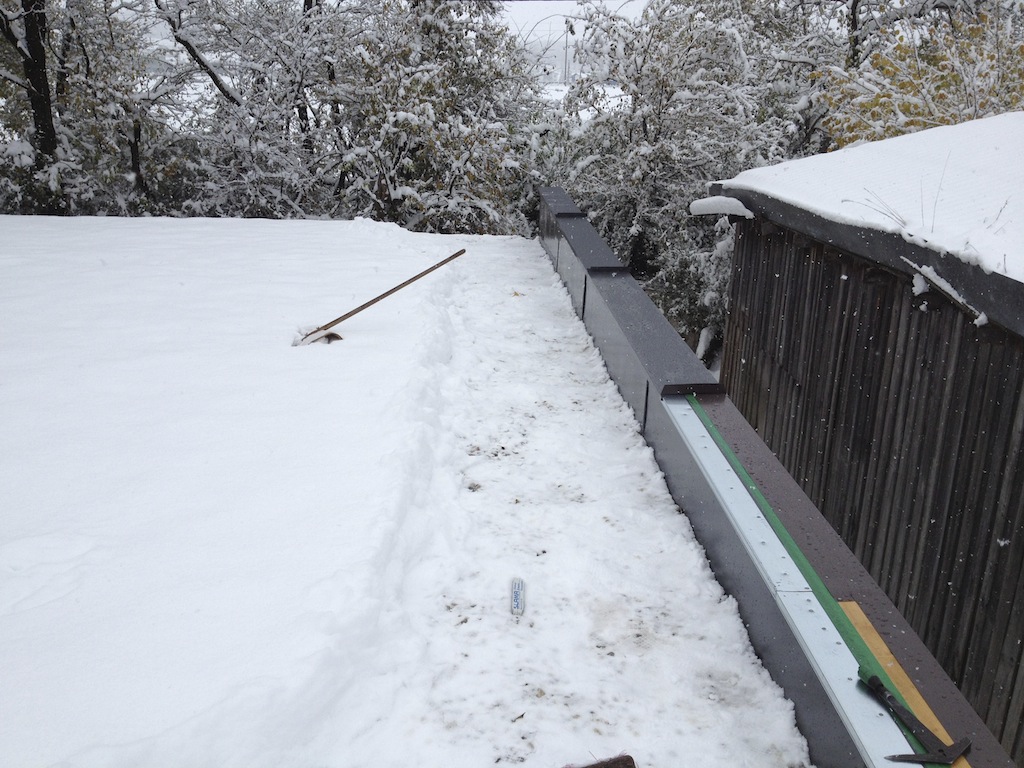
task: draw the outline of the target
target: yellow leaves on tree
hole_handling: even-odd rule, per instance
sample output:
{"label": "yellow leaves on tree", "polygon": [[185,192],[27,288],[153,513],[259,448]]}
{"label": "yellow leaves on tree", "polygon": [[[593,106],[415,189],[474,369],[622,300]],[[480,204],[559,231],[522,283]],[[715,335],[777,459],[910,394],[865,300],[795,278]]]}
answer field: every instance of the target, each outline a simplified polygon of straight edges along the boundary
{"label": "yellow leaves on tree", "polygon": [[835,67],[816,73],[823,82],[823,92],[831,112],[825,124],[837,148],[862,140],[878,140],[939,125],[953,124],[1024,107],[1024,40],[1013,22],[980,14],[970,20],[958,22],[945,16],[906,20],[880,31],[873,39],[872,52],[861,66],[851,71]]}

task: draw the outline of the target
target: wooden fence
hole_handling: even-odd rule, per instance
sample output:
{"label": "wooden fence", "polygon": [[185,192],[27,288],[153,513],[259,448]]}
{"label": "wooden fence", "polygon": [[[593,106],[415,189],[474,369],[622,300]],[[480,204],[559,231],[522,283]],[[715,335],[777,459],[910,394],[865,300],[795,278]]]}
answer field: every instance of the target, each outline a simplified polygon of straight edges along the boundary
{"label": "wooden fence", "polygon": [[1024,474],[1024,340],[991,324],[980,326],[954,302],[935,292],[916,294],[911,275],[849,254],[786,229],[743,220],[738,226],[722,381],[734,402],[894,602],[1017,763],[1024,766]]}

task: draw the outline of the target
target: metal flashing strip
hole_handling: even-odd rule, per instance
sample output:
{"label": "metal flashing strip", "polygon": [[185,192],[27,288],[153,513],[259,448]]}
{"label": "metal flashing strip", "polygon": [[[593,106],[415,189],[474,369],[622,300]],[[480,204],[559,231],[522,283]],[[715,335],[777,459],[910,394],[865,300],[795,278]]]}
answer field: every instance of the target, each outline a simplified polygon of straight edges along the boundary
{"label": "metal flashing strip", "polygon": [[748,554],[772,595],[866,764],[875,768],[892,765],[885,756],[914,751],[900,727],[858,681],[859,662],[802,571],[708,429],[687,397],[664,397],[662,402],[699,469],[739,536]]}

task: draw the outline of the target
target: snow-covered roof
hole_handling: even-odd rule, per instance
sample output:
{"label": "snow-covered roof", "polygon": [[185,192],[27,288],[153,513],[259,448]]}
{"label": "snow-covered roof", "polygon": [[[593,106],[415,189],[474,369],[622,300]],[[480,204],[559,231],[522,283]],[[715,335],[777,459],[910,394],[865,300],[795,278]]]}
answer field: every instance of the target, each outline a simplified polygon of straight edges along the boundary
{"label": "snow-covered roof", "polygon": [[838,223],[896,234],[910,243],[954,256],[965,262],[1024,284],[1024,152],[1020,149],[1024,138],[1024,112],[1015,112],[951,126],[945,126],[747,171],[719,185],[724,195],[742,191],[760,193]]}
{"label": "snow-covered roof", "polygon": [[[539,244],[523,238],[422,234],[368,221],[272,221],[252,219],[66,218],[0,216],[0,460],[0,753],[3,766],[405,765],[411,756],[430,765],[569,764],[642,749],[643,765],[684,765],[693,753],[712,765],[736,765],[757,754],[780,766],[809,763],[790,705],[754,655],[734,600],[727,601],[651,453]],[[463,247],[468,252],[450,266],[336,327],[343,341],[292,347],[296,332],[328,321]],[[526,607],[520,621],[510,611],[512,576],[526,579]]]}

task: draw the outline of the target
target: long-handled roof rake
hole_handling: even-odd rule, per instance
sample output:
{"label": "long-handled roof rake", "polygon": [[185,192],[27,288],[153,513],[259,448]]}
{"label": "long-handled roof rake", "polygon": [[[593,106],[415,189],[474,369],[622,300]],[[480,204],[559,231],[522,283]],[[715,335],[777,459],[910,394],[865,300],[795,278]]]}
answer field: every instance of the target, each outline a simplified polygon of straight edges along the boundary
{"label": "long-handled roof rake", "polygon": [[462,249],[400,284],[326,324],[312,330],[294,341],[292,345],[297,346],[307,345],[314,342],[321,341],[328,343],[342,338],[339,334],[332,332],[331,329],[346,320],[386,298],[452,261],[466,252]]}

